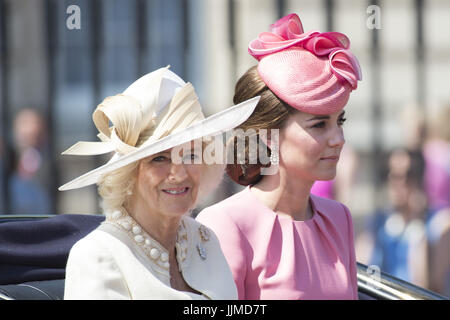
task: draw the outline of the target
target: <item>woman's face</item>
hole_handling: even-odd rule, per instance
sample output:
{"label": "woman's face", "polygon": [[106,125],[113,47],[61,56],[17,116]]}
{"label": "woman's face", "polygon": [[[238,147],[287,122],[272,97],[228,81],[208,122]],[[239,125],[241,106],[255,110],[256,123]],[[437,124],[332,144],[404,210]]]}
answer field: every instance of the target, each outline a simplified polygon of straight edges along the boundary
{"label": "woman's face", "polygon": [[280,131],[279,147],[280,157],[280,166],[283,166],[290,175],[310,181],[323,180],[330,180],[334,178],[336,174],[336,168],[342,148],[345,142],[344,138],[343,129],[344,117],[345,111],[340,111],[326,115],[316,115],[300,112],[290,115],[285,126]]}
{"label": "woman's face", "polygon": [[148,157],[141,160],[138,166],[137,177],[133,194],[134,205],[149,210],[153,213],[168,216],[180,216],[192,209],[196,202],[200,180],[203,170],[203,164],[185,164],[187,158],[194,160],[201,156],[201,151],[192,148],[189,152],[184,152],[183,157],[183,163],[179,164],[173,163],[171,157],[171,149]]}

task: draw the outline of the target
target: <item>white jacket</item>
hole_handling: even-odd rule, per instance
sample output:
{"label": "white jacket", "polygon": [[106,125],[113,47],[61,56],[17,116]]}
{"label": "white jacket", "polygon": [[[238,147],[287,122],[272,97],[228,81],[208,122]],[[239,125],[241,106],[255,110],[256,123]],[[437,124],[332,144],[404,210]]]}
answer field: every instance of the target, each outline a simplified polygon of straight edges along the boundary
{"label": "white jacket", "polygon": [[67,262],[64,299],[219,299],[237,299],[237,292],[231,272],[222,252],[217,238],[212,231],[188,216],[182,216],[176,242],[177,259],[183,278],[189,286],[203,295],[176,290],[170,287],[169,263],[167,250],[145,232],[129,215],[116,218],[108,218],[96,229],[75,244],[72,248]]}

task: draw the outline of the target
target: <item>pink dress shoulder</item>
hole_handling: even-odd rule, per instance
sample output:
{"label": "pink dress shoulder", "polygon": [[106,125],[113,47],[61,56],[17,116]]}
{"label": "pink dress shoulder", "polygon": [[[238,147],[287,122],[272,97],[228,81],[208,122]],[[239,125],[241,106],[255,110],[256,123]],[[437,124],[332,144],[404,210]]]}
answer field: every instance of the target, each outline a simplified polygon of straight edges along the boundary
{"label": "pink dress shoulder", "polygon": [[314,213],[311,219],[304,221],[295,221],[287,217],[278,215],[258,200],[248,188],[224,200],[201,211],[196,219],[212,229],[219,239],[221,247],[233,273],[234,280],[237,286],[239,299],[314,299],[318,300],[331,299],[358,299],[355,251],[352,219],[349,210],[339,202],[311,195]]}

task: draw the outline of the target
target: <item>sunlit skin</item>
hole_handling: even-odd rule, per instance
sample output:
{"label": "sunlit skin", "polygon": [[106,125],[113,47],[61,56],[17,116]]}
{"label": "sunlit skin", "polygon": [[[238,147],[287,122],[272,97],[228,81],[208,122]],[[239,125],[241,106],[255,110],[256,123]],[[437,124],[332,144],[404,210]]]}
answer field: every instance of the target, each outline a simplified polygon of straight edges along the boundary
{"label": "sunlit skin", "polygon": [[264,176],[262,180],[253,186],[251,190],[261,201],[278,214],[288,216],[295,220],[308,220],[314,215],[309,204],[309,196],[312,185],[317,180],[332,180],[336,174],[336,168],[340,154],[345,142],[343,128],[345,112],[342,110],[328,115],[315,115],[302,112],[297,112],[289,117],[284,127],[280,129],[279,142],[279,169],[276,174]]}
{"label": "sunlit skin", "polygon": [[138,164],[136,181],[133,192],[129,199],[126,209],[145,231],[169,251],[170,277],[171,286],[178,290],[195,292],[185,281],[179,272],[175,248],[177,232],[181,217],[194,207],[197,197],[201,177],[204,168],[202,164],[187,164],[190,160],[194,161],[197,157],[201,157],[201,150],[192,149],[188,152],[182,154],[183,163],[175,164],[171,158],[171,149],[156,154],[143,159]]}
{"label": "sunlit skin", "polygon": [[[127,210],[130,214],[143,228],[166,248],[171,248],[175,241],[175,237],[180,220],[183,214],[187,213],[194,205],[198,194],[199,184],[202,173],[203,165],[195,164],[173,164],[171,157],[171,149],[156,154],[143,159],[138,164],[136,181],[133,192],[128,201]],[[184,158],[194,159],[201,156],[201,151],[192,150],[182,157]]]}

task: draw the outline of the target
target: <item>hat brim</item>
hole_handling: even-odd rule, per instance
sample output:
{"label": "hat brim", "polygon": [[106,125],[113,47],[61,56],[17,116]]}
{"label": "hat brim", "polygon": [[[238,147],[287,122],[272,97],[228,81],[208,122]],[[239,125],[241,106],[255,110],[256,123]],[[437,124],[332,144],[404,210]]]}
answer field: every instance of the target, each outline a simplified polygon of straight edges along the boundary
{"label": "hat brim", "polygon": [[180,131],[171,134],[159,140],[146,145],[144,144],[135,151],[122,155],[113,157],[109,162],[78,177],[58,188],[59,191],[81,188],[92,184],[96,184],[101,176],[112,171],[149,156],[188,142],[207,136],[214,136],[232,129],[238,126],[248,119],[253,112],[261,97],[257,96],[211,116]]}

